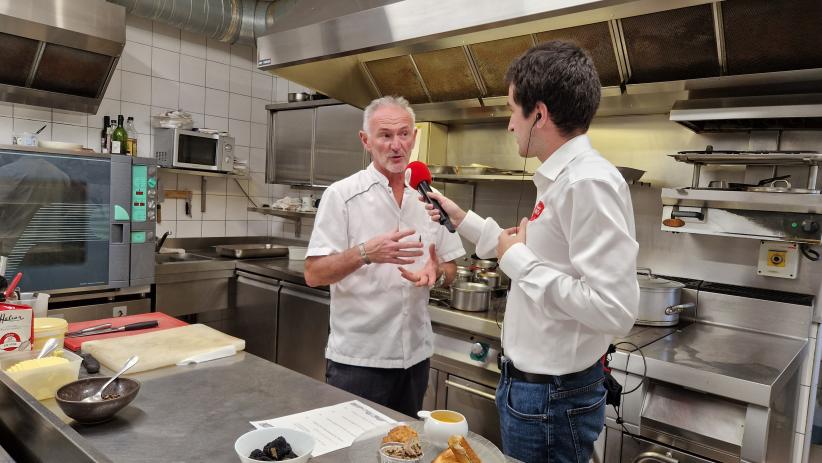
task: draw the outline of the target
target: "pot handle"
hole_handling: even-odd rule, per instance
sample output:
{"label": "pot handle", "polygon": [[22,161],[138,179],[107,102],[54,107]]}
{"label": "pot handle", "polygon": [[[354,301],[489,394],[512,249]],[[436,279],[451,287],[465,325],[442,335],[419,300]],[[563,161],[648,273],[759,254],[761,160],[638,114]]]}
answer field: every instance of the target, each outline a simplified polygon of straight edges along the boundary
{"label": "pot handle", "polygon": [[636,269],[636,273],[639,274],[646,275],[650,278],[655,278],[655,277],[652,272],[652,269],[648,267],[637,267]]}
{"label": "pot handle", "polygon": [[674,305],[670,306],[665,309],[665,314],[668,315],[678,314],[688,309],[695,307],[695,303],[683,303],[685,304]]}

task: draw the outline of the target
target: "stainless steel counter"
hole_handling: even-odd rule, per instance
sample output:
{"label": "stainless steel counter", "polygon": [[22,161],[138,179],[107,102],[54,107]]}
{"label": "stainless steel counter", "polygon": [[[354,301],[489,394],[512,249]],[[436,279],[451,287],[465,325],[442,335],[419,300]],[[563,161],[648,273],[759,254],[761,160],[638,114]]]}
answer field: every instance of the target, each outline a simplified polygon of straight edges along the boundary
{"label": "stainless steel counter", "polygon": [[[233,446],[236,438],[253,428],[248,421],[273,418],[358,399],[397,420],[409,420],[406,416],[242,351],[235,356],[198,365],[164,368],[129,376],[141,381],[141,391],[133,403],[118,414],[113,421],[103,425],[85,426],[73,422],[63,414],[53,399],[44,401],[44,405],[72,427],[112,461],[161,462],[237,461]],[[317,463],[348,462],[347,448],[310,460]]]}
{"label": "stainless steel counter", "polygon": [[[646,359],[648,377],[731,398],[765,406],[770,402],[773,394],[779,391],[782,381],[799,367],[802,352],[807,342],[801,339],[778,336],[698,323],[683,323],[678,326],[665,328],[635,326],[627,336],[617,339],[615,343],[626,341],[641,347]],[[501,315],[494,311],[484,312],[463,312],[435,305],[428,305],[432,323],[497,339],[501,336]],[[236,261],[236,268],[242,270],[304,285],[304,262],[280,259],[256,259]],[[619,346],[619,351],[612,357],[612,367],[639,375],[643,374],[643,362],[639,353],[629,354],[634,348],[626,344]]]}
{"label": "stainless steel counter", "polygon": [[[677,329],[641,347],[647,364],[647,377],[741,401],[768,407],[774,395],[778,394],[786,379],[790,377],[800,365],[803,351],[806,347],[807,340],[772,335],[697,323]],[[640,353],[621,350],[613,355],[611,366],[616,369],[642,375],[644,368]],[[664,331],[650,331],[650,339]]]}

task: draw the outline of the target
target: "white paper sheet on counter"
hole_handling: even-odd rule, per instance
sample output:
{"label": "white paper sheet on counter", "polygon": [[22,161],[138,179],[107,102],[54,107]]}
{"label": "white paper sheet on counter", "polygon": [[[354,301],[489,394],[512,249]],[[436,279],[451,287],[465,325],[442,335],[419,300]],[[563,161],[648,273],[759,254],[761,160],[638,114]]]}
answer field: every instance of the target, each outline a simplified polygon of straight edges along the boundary
{"label": "white paper sheet on counter", "polygon": [[316,446],[311,455],[315,457],[340,449],[350,447],[355,439],[363,433],[381,425],[397,423],[393,419],[357,400],[268,420],[250,422],[255,428],[276,427],[286,427],[302,430],[312,435],[316,441]]}

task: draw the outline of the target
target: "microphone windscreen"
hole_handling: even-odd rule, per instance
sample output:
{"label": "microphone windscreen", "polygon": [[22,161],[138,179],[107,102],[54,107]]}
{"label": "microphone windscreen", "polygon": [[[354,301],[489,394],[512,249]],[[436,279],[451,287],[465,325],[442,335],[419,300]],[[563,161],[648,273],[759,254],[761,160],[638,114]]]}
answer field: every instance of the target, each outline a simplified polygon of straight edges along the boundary
{"label": "microphone windscreen", "polygon": [[420,182],[425,181],[430,184],[432,181],[432,176],[426,164],[419,161],[413,161],[408,164],[407,171],[410,172],[409,187],[416,189],[420,183]]}

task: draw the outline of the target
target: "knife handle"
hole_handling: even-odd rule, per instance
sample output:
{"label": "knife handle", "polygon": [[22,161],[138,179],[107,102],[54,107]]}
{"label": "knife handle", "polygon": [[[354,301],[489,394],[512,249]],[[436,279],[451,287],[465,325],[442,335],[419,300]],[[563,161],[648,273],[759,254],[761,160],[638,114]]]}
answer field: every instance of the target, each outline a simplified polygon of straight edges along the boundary
{"label": "knife handle", "polygon": [[158,320],[150,320],[152,321],[147,321],[128,324],[123,327],[123,331],[129,331],[142,329],[153,328],[158,326]]}
{"label": "knife handle", "polygon": [[84,368],[85,368],[87,373],[92,374],[98,373],[100,368],[99,362],[90,354],[80,354],[83,359],[81,363]]}

